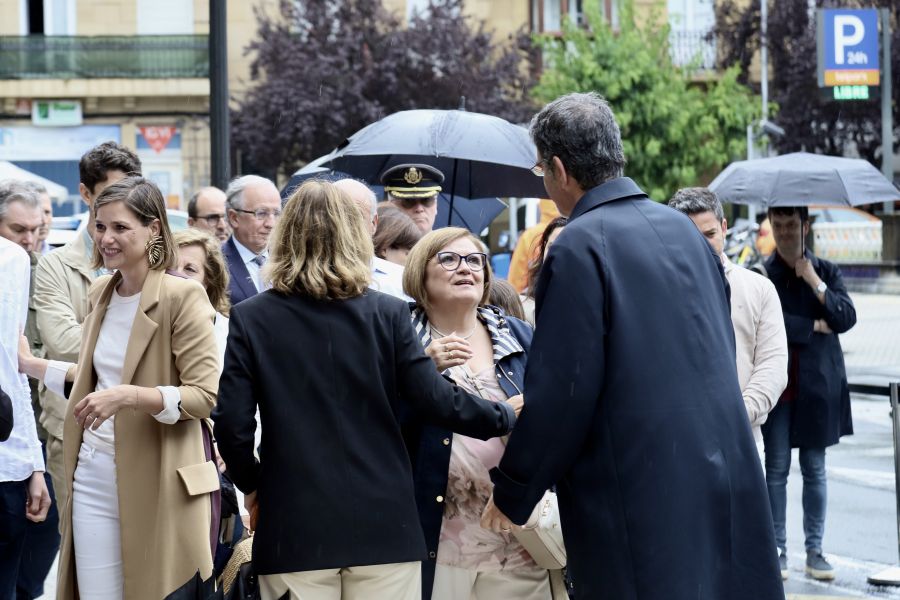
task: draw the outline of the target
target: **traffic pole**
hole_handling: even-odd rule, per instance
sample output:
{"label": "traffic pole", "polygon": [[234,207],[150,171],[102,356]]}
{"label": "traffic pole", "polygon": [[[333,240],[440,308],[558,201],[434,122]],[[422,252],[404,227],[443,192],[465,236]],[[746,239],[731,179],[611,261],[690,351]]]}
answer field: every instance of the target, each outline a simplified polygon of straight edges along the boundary
{"label": "traffic pole", "polygon": [[223,190],[227,188],[230,177],[230,126],[228,100],[227,28],[226,0],[210,0],[209,5],[210,33],[209,37],[210,121],[211,161],[211,184]]}
{"label": "traffic pole", "polygon": [[[881,84],[882,134],[882,172],[889,181],[894,181],[893,125],[892,114],[892,79],[890,9],[880,8],[882,41],[882,80]],[[882,211],[887,214],[893,213],[893,202],[884,202]]]}

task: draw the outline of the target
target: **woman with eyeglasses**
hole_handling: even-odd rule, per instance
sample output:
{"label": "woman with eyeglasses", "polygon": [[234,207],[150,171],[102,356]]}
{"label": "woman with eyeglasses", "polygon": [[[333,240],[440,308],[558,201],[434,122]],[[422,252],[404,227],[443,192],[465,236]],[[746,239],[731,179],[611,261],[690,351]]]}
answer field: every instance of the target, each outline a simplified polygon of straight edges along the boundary
{"label": "woman with eyeglasses", "polygon": [[[496,533],[480,527],[481,517],[492,489],[489,470],[497,466],[505,448],[503,439],[477,440],[436,427],[409,425],[405,434],[413,463],[419,512],[429,552],[429,560],[423,563],[423,599],[456,600],[507,598],[522,600],[548,600],[552,597],[549,571],[539,568],[511,531]],[[463,228],[443,228],[426,234],[408,255],[404,277],[404,291],[416,301],[411,318],[422,345],[439,370],[466,391],[494,402],[510,402],[520,411],[526,361],[532,333],[529,325],[488,304],[492,272],[479,240]]]}
{"label": "woman with eyeglasses", "polygon": [[[284,597],[305,598],[418,600],[421,594],[421,561],[427,553],[416,510],[412,473],[400,422],[411,415],[482,438],[507,434],[515,418],[513,410],[465,393],[442,378],[425,355],[410,325],[407,305],[395,298],[369,289],[373,244],[362,213],[350,197],[334,184],[314,180],[303,183],[287,203],[271,239],[271,259],[262,273],[271,288],[233,307],[217,406],[213,413],[218,447],[235,484],[246,494],[245,506],[258,517],[253,546],[253,562],[264,600]],[[258,406],[263,431],[258,458],[254,453],[255,412]]]}

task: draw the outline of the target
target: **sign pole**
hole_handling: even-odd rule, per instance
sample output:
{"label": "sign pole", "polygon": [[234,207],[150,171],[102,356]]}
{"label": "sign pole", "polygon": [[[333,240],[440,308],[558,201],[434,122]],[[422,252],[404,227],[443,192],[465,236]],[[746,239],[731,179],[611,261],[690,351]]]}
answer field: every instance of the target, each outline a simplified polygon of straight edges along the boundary
{"label": "sign pole", "polygon": [[[893,127],[892,112],[892,78],[890,12],[888,8],[880,8],[881,18],[882,48],[882,107],[882,172],[889,181],[894,181]],[[893,214],[894,202],[884,202],[883,207],[884,214]]]}
{"label": "sign pole", "polygon": [[[889,385],[894,451],[895,483],[895,495],[900,489],[900,383],[894,382]],[[875,585],[890,586],[900,586],[900,566],[887,568],[867,578],[868,583]],[[900,496],[896,498],[898,545],[898,552],[900,552]]]}

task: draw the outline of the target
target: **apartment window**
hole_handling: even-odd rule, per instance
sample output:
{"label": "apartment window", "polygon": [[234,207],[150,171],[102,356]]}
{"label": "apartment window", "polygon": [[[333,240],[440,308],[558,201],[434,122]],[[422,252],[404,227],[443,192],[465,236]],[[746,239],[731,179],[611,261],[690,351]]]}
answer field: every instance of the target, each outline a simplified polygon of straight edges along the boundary
{"label": "apartment window", "polygon": [[21,0],[20,9],[23,16],[21,27],[23,35],[75,35],[75,0]]}
{"label": "apartment window", "polygon": [[[534,31],[551,33],[561,31],[563,22],[567,18],[579,25],[584,25],[585,19],[583,10],[584,6],[584,0],[532,0],[531,9],[532,27]],[[618,26],[618,0],[600,0],[600,5],[603,13],[614,27]]]}
{"label": "apartment window", "polygon": [[715,25],[715,13],[713,0],[668,0],[668,20],[670,28],[670,49],[673,61],[679,65],[686,65],[699,59],[701,69],[710,69],[714,67],[716,56],[716,45],[714,40],[708,39],[708,35]]}
{"label": "apartment window", "polygon": [[194,33],[194,21],[193,2],[184,0],[138,0],[137,7],[137,35],[189,35]]}

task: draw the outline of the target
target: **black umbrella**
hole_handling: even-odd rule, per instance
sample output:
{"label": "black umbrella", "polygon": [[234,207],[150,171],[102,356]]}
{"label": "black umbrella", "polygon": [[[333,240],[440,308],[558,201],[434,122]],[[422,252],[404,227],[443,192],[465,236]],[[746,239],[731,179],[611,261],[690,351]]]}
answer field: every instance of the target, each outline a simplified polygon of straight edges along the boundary
{"label": "black umbrella", "polygon": [[[441,193],[438,198],[438,208],[437,215],[435,220],[436,224],[445,222],[452,226],[464,228],[477,235],[487,227],[503,211],[506,206],[499,198],[486,198],[470,199],[457,197],[461,202],[451,203],[449,194]],[[338,171],[332,171],[324,167],[314,165],[316,160],[296,172],[281,191],[282,203],[286,201],[298,186],[306,180],[316,178],[331,182],[346,178],[354,178],[350,174]],[[383,197],[383,187],[379,185],[369,185],[379,197]]]}
{"label": "black umbrella", "polygon": [[395,113],[358,131],[337,148],[323,164],[373,184],[380,183],[380,175],[391,166],[407,163],[425,163],[437,168],[445,174],[443,189],[449,193],[451,211],[457,197],[477,198],[496,197],[541,197],[546,194],[542,179],[534,176],[531,170],[536,160],[536,150],[525,128],[493,116],[461,110],[412,110]]}

